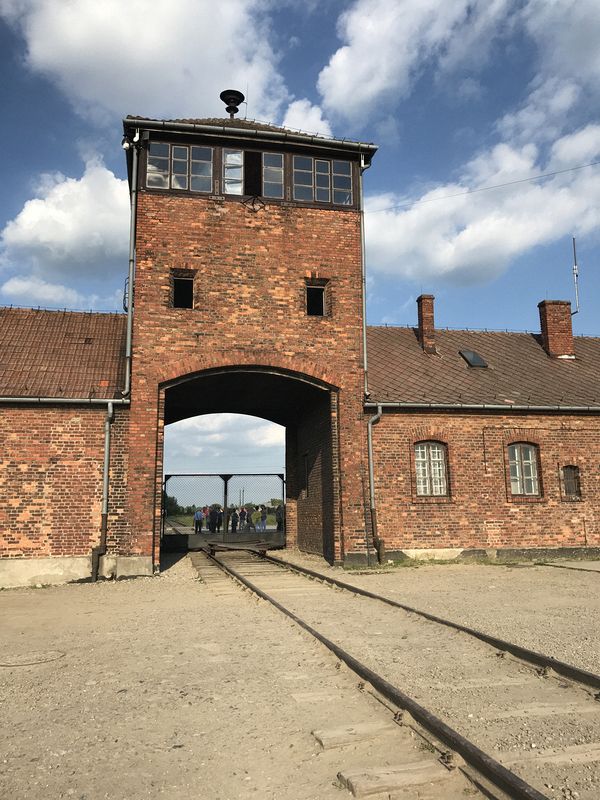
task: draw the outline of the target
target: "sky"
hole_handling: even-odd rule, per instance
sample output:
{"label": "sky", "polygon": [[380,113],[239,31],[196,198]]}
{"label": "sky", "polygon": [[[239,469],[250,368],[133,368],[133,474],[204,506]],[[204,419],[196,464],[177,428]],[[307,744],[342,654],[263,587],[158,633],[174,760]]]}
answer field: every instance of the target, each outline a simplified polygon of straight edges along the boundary
{"label": "sky", "polygon": [[[366,232],[368,282],[367,315],[369,324],[416,324],[416,296],[426,292],[436,296],[436,326],[539,331],[538,302],[544,299],[574,300],[572,238],[576,236],[582,308],[573,318],[575,334],[599,335],[600,143],[600,3],[596,0],[222,0],[128,0],[0,0],[0,35],[3,185],[0,189],[0,304],[55,308],[120,310],[127,265],[129,210],[121,120],[127,114],[158,118],[225,116],[218,92],[237,87],[247,96],[239,115],[310,132],[375,142],[380,148],[365,176]],[[239,455],[241,441],[266,442],[253,448],[257,465],[282,465],[282,432],[262,420],[220,418],[182,422],[168,430],[169,470],[189,471],[193,465],[225,470]],[[182,452],[193,434],[206,445],[192,455]]]}

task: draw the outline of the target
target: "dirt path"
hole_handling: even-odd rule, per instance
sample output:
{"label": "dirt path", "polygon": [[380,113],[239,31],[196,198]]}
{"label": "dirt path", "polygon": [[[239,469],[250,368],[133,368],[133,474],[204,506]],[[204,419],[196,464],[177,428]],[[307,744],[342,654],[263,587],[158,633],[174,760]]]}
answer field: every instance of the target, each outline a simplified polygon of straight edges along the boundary
{"label": "dirt path", "polygon": [[600,573],[527,565],[512,566],[465,564],[449,564],[398,568],[381,573],[363,574],[328,566],[323,559],[293,551],[274,551],[271,555],[292,561],[401,602],[517,643],[596,673],[600,673]]}
{"label": "dirt path", "polygon": [[[58,798],[130,800],[160,796],[170,800],[256,798],[263,800],[326,800],[351,796],[336,780],[337,773],[364,764],[391,764],[433,757],[407,729],[398,727],[381,739],[341,749],[321,750],[310,731],[369,721],[390,721],[390,713],[368,694],[357,691],[357,680],[318,644],[275,611],[239,590],[228,578],[200,583],[186,558],[156,578],[0,592],[0,614],[3,621],[0,676],[2,730],[0,737],[0,796],[16,800],[54,800]],[[424,790],[418,797],[466,798],[463,786],[432,794]]]}

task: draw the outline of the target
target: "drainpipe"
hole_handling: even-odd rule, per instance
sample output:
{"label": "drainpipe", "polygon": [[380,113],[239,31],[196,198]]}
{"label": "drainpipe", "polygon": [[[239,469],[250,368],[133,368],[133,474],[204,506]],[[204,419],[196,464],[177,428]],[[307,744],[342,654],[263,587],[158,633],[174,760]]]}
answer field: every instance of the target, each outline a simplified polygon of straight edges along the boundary
{"label": "drainpipe", "polygon": [[362,292],[362,339],[363,353],[364,375],[364,390],[365,400],[368,400],[370,396],[368,385],[368,366],[367,343],[366,302],[366,253],[365,236],[364,213],[363,174],[370,166],[363,155],[361,156],[359,175],[360,226],[361,244],[361,270]]}
{"label": "drainpipe", "polygon": [[[359,172],[360,225],[361,243],[361,273],[362,295],[362,340],[364,375],[364,385],[363,389],[365,402],[369,400],[370,395],[368,379],[367,323],[366,316],[366,244],[365,239],[363,174],[370,166],[362,153]],[[379,563],[382,559],[382,553],[377,533],[377,524],[374,493],[374,480],[372,442],[372,425],[380,419],[381,411],[368,421],[368,463],[371,525]],[[367,562],[370,567],[370,545],[367,531]]]}
{"label": "drainpipe", "polygon": [[100,557],[106,555],[107,547],[108,508],[110,458],[111,428],[114,416],[113,402],[108,402],[105,424],[104,449],[103,480],[102,497],[101,528],[100,542],[98,546],[92,548],[92,582],[96,582],[98,577]]}
{"label": "drainpipe", "polygon": [[133,140],[125,139],[123,146],[127,149],[132,146],[132,170],[130,224],[129,245],[129,257],[127,291],[127,316],[125,366],[125,385],[121,393],[125,397],[130,396],[131,386],[132,347],[133,307],[134,279],[135,263],[136,229],[138,182],[139,141],[140,137],[139,130],[136,130]]}
{"label": "drainpipe", "polygon": [[385,555],[384,542],[378,537],[374,479],[373,454],[372,433],[372,428],[381,418],[383,412],[382,405],[377,405],[377,413],[368,420],[368,426],[367,430],[368,436],[368,456],[369,478],[370,512],[372,524],[373,538],[377,554],[378,562],[382,563]]}

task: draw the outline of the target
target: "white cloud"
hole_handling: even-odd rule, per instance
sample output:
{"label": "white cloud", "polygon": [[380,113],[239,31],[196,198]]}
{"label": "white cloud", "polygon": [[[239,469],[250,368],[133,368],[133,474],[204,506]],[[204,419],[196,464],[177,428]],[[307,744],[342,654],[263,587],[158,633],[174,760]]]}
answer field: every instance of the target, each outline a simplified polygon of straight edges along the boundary
{"label": "white cloud", "polygon": [[230,88],[249,89],[248,104],[249,116],[269,120],[276,119],[287,94],[277,67],[277,59],[269,43],[268,11],[270,0],[229,0],[217,3],[209,0],[129,0],[125,3],[115,0],[81,0],[66,3],[62,0],[0,0],[0,14],[21,31],[27,46],[26,62],[33,71],[46,75],[60,87],[78,112],[96,122],[112,122],[115,115],[134,114],[163,117],[199,117],[224,114],[224,108],[218,97],[219,90]]}
{"label": "white cloud", "polygon": [[559,168],[588,163],[600,157],[600,124],[590,124],[584,128],[555,142],[552,148],[552,163],[555,168]]}
{"label": "white cloud", "polygon": [[297,129],[310,133],[315,133],[326,136],[332,136],[331,128],[327,120],[323,118],[323,113],[320,107],[312,104],[306,99],[292,101],[289,105],[283,121],[283,126],[288,128]]}
{"label": "white cloud", "polygon": [[548,75],[562,75],[592,88],[600,79],[600,49],[598,45],[600,38],[600,4],[594,0],[529,0],[523,8],[522,17],[527,31],[538,45],[539,57],[542,66],[540,71]]}
{"label": "white cloud", "polygon": [[334,54],[319,75],[318,84],[325,110],[332,115],[342,115],[355,122],[365,119],[379,102],[383,114],[409,93],[425,64],[433,63],[444,69],[454,69],[467,58],[472,61],[474,52],[479,60],[483,59],[494,37],[501,29],[498,24],[513,4],[513,0],[459,0],[443,3],[438,0],[407,0],[401,3],[391,3],[387,0],[357,0],[338,20],[338,33],[344,44]]}
{"label": "white cloud", "polygon": [[56,284],[52,284],[35,277],[21,277],[15,276],[4,283],[0,289],[2,295],[11,301],[21,304],[31,305],[75,307],[82,307],[85,301],[85,297],[75,290],[71,288]]}
{"label": "white cloud", "polygon": [[520,108],[503,116],[497,123],[498,132],[507,139],[522,141],[550,141],[562,132],[570,111],[574,108],[581,95],[581,87],[571,80],[567,80],[561,77],[539,77],[535,81],[541,85],[534,87]]}
{"label": "white cloud", "polygon": [[216,472],[229,471],[249,472],[256,471],[280,472],[284,469],[285,453],[285,428],[269,421],[251,416],[227,413],[209,414],[191,418],[165,426],[165,457],[167,474],[182,471]]}
{"label": "white cloud", "polygon": [[103,274],[126,270],[128,242],[129,200],[127,181],[119,179],[97,159],[86,162],[84,174],[78,179],[67,177],[59,173],[42,175],[35,190],[36,197],[27,201],[17,216],[7,223],[0,235],[2,248],[1,258],[4,266],[30,267],[38,277],[45,279],[61,276],[94,277],[94,272],[101,268]]}
{"label": "white cloud", "polygon": [[111,295],[86,294],[64,285],[46,281],[34,276],[12,276],[0,286],[0,293],[6,301],[16,305],[52,307],[92,310],[119,310],[121,306],[121,292],[117,291]]}
{"label": "white cloud", "polygon": [[[558,175],[554,178],[471,194],[460,194],[468,190],[540,174],[556,167],[566,155],[591,158],[600,153],[600,133],[595,125],[555,142],[553,161],[540,162],[536,146],[530,145],[518,149],[502,144],[480,155],[465,167],[462,179],[456,183],[439,186],[412,200],[388,194],[370,198],[367,205],[366,228],[369,268],[414,279],[444,278],[458,283],[483,282],[500,274],[514,258],[534,247],[551,243],[566,235],[600,231],[600,168],[594,167]],[[409,207],[384,210],[398,203]]]}

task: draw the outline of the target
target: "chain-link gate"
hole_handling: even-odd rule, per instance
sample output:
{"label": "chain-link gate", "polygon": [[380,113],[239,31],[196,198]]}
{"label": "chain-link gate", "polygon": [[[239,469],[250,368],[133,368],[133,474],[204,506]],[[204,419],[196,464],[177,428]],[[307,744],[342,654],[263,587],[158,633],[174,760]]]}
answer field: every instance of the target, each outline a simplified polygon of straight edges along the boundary
{"label": "chain-link gate", "polygon": [[178,474],[165,476],[163,488],[162,526],[161,537],[164,545],[168,545],[167,537],[184,534],[200,536],[208,541],[237,542],[263,540],[285,545],[285,479],[283,474]]}

